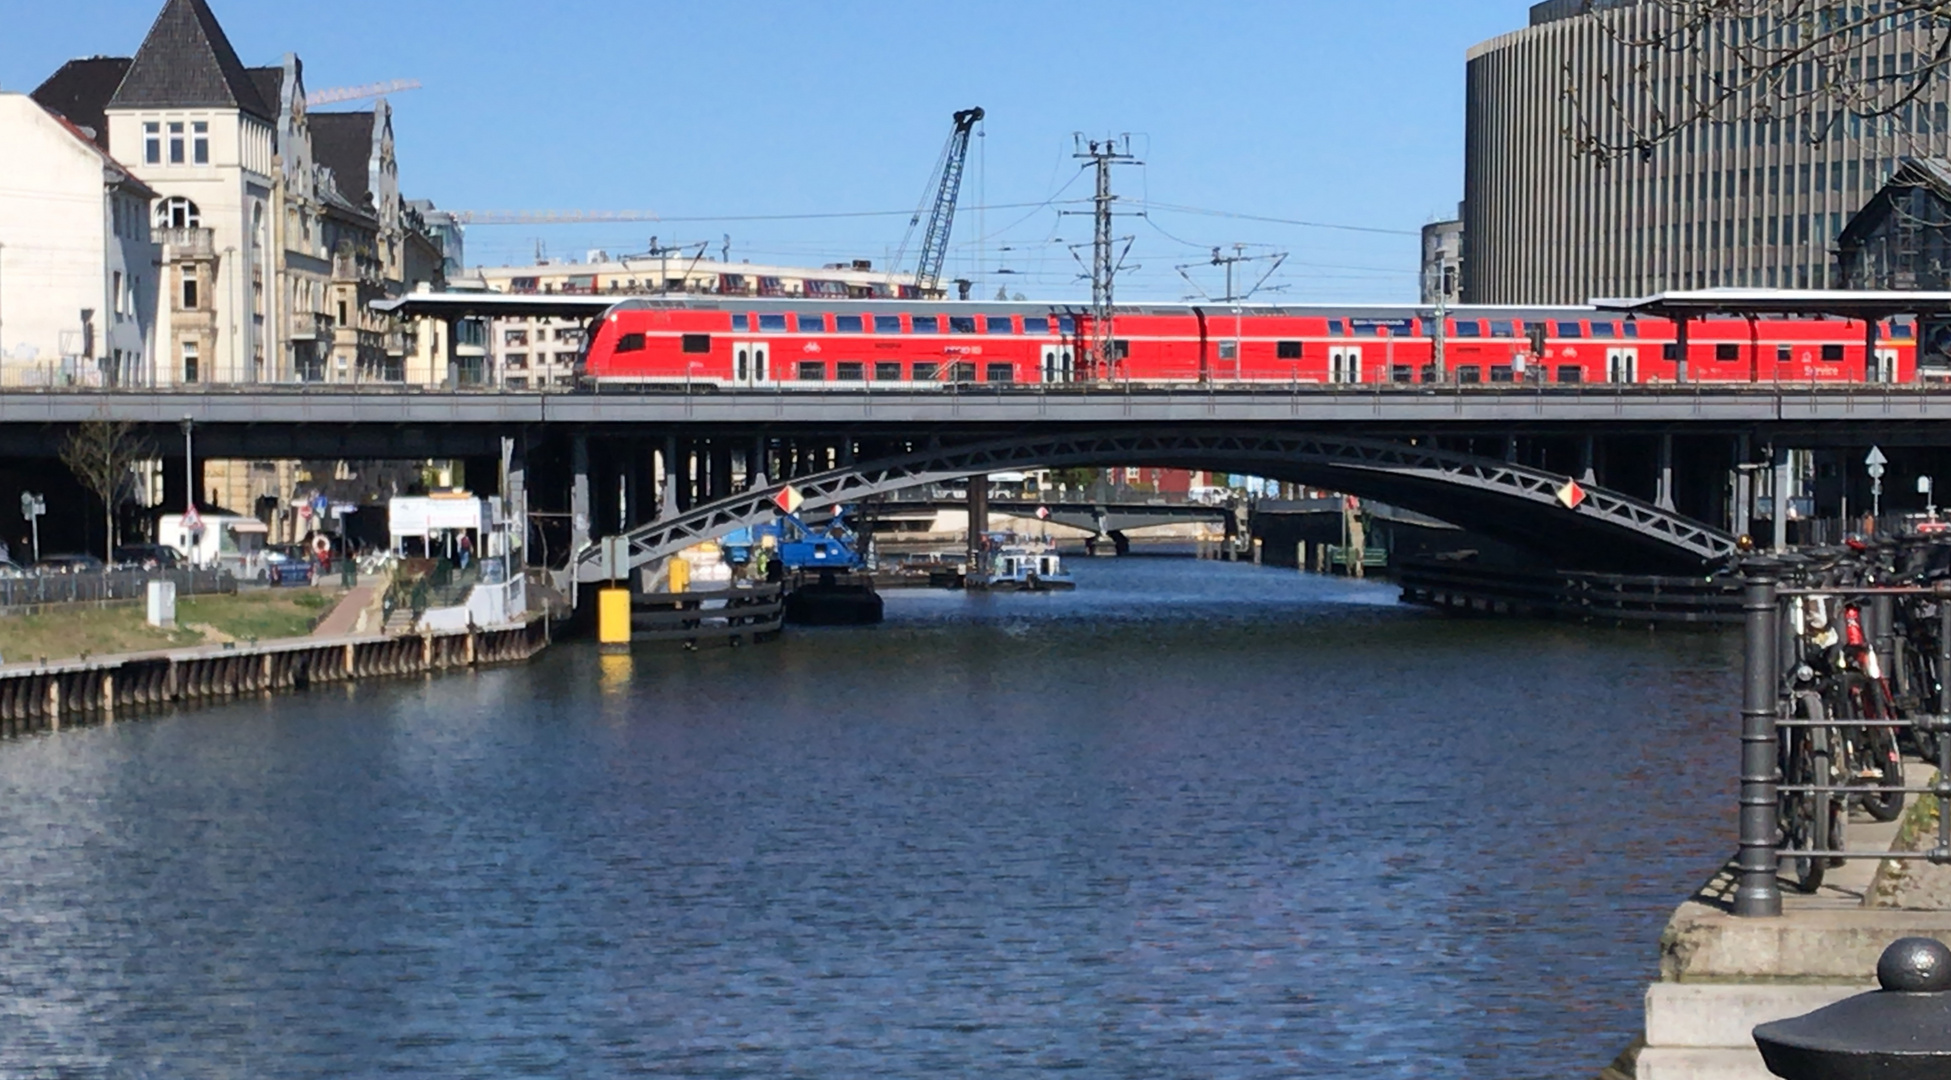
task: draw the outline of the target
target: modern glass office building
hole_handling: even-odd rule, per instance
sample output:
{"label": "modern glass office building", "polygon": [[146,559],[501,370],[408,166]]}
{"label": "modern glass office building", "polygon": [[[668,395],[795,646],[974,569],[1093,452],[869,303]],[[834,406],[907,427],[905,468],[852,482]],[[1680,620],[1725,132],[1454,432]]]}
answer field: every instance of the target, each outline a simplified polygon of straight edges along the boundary
{"label": "modern glass office building", "polygon": [[[1787,17],[1811,6],[1791,0],[1744,5],[1768,10],[1752,19],[1715,26],[1683,42],[1673,40],[1670,6],[1641,0],[1556,0],[1532,7],[1530,26],[1477,45],[1468,56],[1464,300],[1484,304],[1580,303],[1592,298],[1720,286],[1819,288],[1838,285],[1835,244],[1844,227],[1906,157],[1944,157],[1951,151],[1951,82],[1934,75],[1895,115],[1867,117],[1820,90],[1825,64],[1786,64],[1767,85],[1727,102],[1718,113],[1622,155],[1581,152],[1582,135],[1616,147],[1662,128],[1662,117],[1682,116],[1716,80],[1738,85],[1741,69],[1765,46],[1811,33],[1808,22]],[[1898,93],[1937,44],[1922,25],[1874,21],[1877,4],[1854,4],[1854,18],[1870,15],[1872,23],[1827,70],[1858,92]],[[1758,117],[1756,94],[1766,95],[1770,115]]]}

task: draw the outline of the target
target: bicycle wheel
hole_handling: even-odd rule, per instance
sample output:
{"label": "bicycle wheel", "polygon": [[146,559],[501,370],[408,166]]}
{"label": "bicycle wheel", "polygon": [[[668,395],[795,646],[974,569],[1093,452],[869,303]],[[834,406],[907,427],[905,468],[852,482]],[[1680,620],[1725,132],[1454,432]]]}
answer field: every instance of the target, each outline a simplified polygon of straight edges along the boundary
{"label": "bicycle wheel", "polygon": [[[1866,723],[1849,725],[1849,760],[1843,763],[1851,783],[1880,788],[1902,788],[1904,781],[1902,760],[1898,749],[1895,729]],[[1894,710],[1882,682],[1860,675],[1851,675],[1846,682],[1844,700],[1849,720],[1873,722],[1894,717]],[[1856,797],[1868,815],[1880,822],[1896,821],[1902,815],[1907,799],[1905,793],[1894,791],[1865,791]]]}
{"label": "bicycle wheel", "polygon": [[[1835,850],[1831,845],[1840,843],[1840,800],[1830,791],[1784,790],[1779,796],[1782,839],[1782,857],[1802,893],[1811,894],[1820,890],[1830,859],[1801,853]],[[1830,732],[1826,726],[1782,728],[1782,775],[1784,788],[1827,787],[1833,783]],[[1822,723],[1828,719],[1828,711],[1818,694],[1806,693],[1797,694],[1794,719]]]}

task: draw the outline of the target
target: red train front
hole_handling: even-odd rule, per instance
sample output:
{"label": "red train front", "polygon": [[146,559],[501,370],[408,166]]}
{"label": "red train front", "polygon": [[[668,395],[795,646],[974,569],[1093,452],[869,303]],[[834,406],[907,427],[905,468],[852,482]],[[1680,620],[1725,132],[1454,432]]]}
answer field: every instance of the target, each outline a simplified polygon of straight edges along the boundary
{"label": "red train front", "polygon": [[[1426,309],[1394,307],[1123,305],[1116,310],[1108,337],[1109,364],[1097,363],[1097,334],[1087,310],[1058,304],[685,298],[626,301],[607,313],[590,337],[583,376],[592,383],[621,386],[762,387],[787,390],[942,387],[951,385],[1042,386],[1104,381],[1148,385],[1411,385],[1437,382],[1439,348],[1444,382],[1459,384],[1655,384],[1681,382],[1681,347],[1674,322],[1629,318],[1585,308],[1457,309],[1439,327]],[[1917,379],[1915,324],[1903,320],[1879,324],[1872,354],[1866,323],[1842,319],[1793,318],[1760,320],[1704,319],[1687,323],[1686,381],[1708,383],[1905,383]]]}

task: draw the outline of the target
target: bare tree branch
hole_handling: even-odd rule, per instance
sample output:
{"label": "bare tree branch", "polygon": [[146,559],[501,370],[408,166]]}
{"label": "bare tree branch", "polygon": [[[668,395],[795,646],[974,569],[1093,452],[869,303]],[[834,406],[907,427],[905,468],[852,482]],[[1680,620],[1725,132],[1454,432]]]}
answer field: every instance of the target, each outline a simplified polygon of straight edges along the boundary
{"label": "bare tree branch", "polygon": [[134,484],[133,470],[138,463],[156,457],[154,448],[134,423],[123,421],[98,420],[84,423],[73,429],[60,447],[60,459],[81,484],[102,501],[105,517],[105,561],[113,563],[117,537],[115,523],[116,511]]}
{"label": "bare tree branch", "polygon": [[1951,0],[1885,0],[1880,5],[1819,0],[1641,0],[1631,3],[1584,0],[1584,13],[1597,16],[1608,38],[1627,60],[1616,76],[1605,72],[1589,83],[1569,63],[1564,70],[1564,95],[1572,110],[1566,135],[1579,153],[1607,161],[1629,155],[1650,156],[1655,148],[1700,125],[1747,121],[1785,125],[1787,134],[1814,144],[1826,140],[1836,125],[1873,123],[1889,134],[1929,133],[1932,119],[1914,107],[1923,93],[1951,75]]}

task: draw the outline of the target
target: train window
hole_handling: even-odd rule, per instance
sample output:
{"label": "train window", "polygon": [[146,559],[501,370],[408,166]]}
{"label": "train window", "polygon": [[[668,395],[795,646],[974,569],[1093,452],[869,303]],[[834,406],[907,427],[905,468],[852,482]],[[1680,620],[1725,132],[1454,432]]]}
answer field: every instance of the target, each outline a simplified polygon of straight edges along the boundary
{"label": "train window", "polygon": [[1738,343],[1722,343],[1715,346],[1715,360],[1723,362],[1739,360],[1741,349]]}
{"label": "train window", "polygon": [[1331,336],[1341,336],[1345,334],[1345,325],[1343,321],[1338,319],[1332,319],[1328,321],[1328,331]]}
{"label": "train window", "polygon": [[1841,362],[1844,358],[1844,349],[1843,345],[1830,344],[1821,346],[1821,359],[1826,362]]}
{"label": "train window", "polygon": [[912,373],[913,380],[919,382],[931,382],[937,380],[939,373],[939,363],[931,361],[918,361],[913,364]]}
{"label": "train window", "polygon": [[759,328],[761,332],[785,332],[787,328],[786,323],[786,317],[782,314],[760,314],[759,319]]}
{"label": "train window", "polygon": [[1557,322],[1556,327],[1556,336],[1562,339],[1575,339],[1584,337],[1582,324],[1575,322]]}
{"label": "train window", "polygon": [[1890,324],[1888,337],[1907,340],[1915,337],[1915,324],[1904,322]]}
{"label": "train window", "polygon": [[1014,331],[1012,318],[1006,316],[998,317],[992,316],[987,318],[986,323],[987,334],[1012,334]]}
{"label": "train window", "polygon": [[1409,383],[1413,381],[1413,367],[1409,365],[1394,365],[1391,369],[1391,381],[1398,383]]}
{"label": "train window", "polygon": [[950,333],[959,334],[976,334],[976,318],[966,316],[953,316],[948,319]]}
{"label": "train window", "polygon": [[1076,333],[1076,321],[1074,316],[1058,316],[1059,332],[1068,336]]}
{"label": "train window", "polygon": [[682,336],[681,351],[686,354],[709,354],[711,350],[711,335],[705,334],[687,334]]}
{"label": "train window", "polygon": [[1302,341],[1278,341],[1276,347],[1276,353],[1277,359],[1288,359],[1297,360],[1303,357]]}
{"label": "train window", "polygon": [[1024,317],[1023,322],[1023,332],[1027,334],[1048,334],[1050,330],[1050,319],[1043,317]]}
{"label": "train window", "polygon": [[1014,382],[1014,370],[1012,365],[1007,363],[991,363],[986,365],[984,376],[986,382],[994,384],[1004,384]]}
{"label": "train window", "polygon": [[1458,337],[1481,337],[1481,323],[1475,320],[1459,320],[1454,323],[1454,335]]}
{"label": "train window", "polygon": [[825,377],[825,365],[823,361],[800,361],[797,366],[797,378],[802,381],[823,381]]}
{"label": "train window", "polygon": [[742,313],[732,315],[732,330],[735,332],[749,332],[749,315]]}
{"label": "train window", "polygon": [[1662,346],[1662,358],[1666,361],[1678,361],[1680,358],[1680,346],[1676,343],[1667,343]]}
{"label": "train window", "polygon": [[1623,337],[1630,339],[1636,339],[1638,336],[1638,328],[1636,322],[1626,321],[1621,328]]}
{"label": "train window", "polygon": [[1582,383],[1583,370],[1579,367],[1574,365],[1558,366],[1555,373],[1556,382],[1563,384],[1573,384]]}
{"label": "train window", "polygon": [[1369,337],[1380,336],[1380,327],[1372,321],[1368,322],[1352,323],[1351,328],[1353,336],[1360,336]]}
{"label": "train window", "polygon": [[1218,342],[1218,358],[1224,360],[1233,360],[1238,358],[1239,342],[1231,340]]}
{"label": "train window", "polygon": [[614,349],[616,353],[638,352],[644,350],[646,346],[646,338],[644,333],[627,333],[620,336]]}
{"label": "train window", "polygon": [[862,381],[865,377],[865,368],[863,362],[853,362],[843,361],[836,364],[836,380],[841,381]]}
{"label": "train window", "polygon": [[1112,358],[1118,360],[1124,360],[1130,357],[1130,341],[1122,339],[1112,341]]}
{"label": "train window", "polygon": [[1494,338],[1510,338],[1516,336],[1514,330],[1514,322],[1502,320],[1495,320],[1488,323],[1487,336]]}
{"label": "train window", "polygon": [[875,334],[898,334],[902,332],[902,325],[901,318],[897,315],[878,315],[874,317]]}
{"label": "train window", "polygon": [[976,379],[976,365],[972,362],[958,362],[951,365],[950,380],[957,383],[974,383]]}
{"label": "train window", "polygon": [[1491,383],[1515,383],[1515,373],[1513,365],[1492,365],[1491,372]]}
{"label": "train window", "polygon": [[875,380],[885,382],[900,381],[902,377],[902,365],[897,361],[885,361],[875,363]]}
{"label": "train window", "polygon": [[834,332],[839,333],[849,333],[856,334],[864,332],[863,318],[858,315],[837,315],[834,320]]}
{"label": "train window", "polygon": [[1593,322],[1591,326],[1593,336],[1597,338],[1611,338],[1619,336],[1616,324],[1611,322]]}
{"label": "train window", "polygon": [[1477,384],[1481,382],[1481,368],[1476,365],[1461,365],[1456,370],[1457,382],[1461,384]]}
{"label": "train window", "polygon": [[1791,346],[1785,345],[1778,345],[1776,353],[1776,359],[1778,363],[1787,363],[1791,361],[1792,357],[1792,350]]}
{"label": "train window", "polygon": [[912,332],[918,334],[936,334],[940,332],[938,316],[918,316],[911,316]]}
{"label": "train window", "polygon": [[827,329],[826,317],[822,314],[799,314],[797,318],[799,331],[803,333],[825,333]]}

